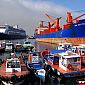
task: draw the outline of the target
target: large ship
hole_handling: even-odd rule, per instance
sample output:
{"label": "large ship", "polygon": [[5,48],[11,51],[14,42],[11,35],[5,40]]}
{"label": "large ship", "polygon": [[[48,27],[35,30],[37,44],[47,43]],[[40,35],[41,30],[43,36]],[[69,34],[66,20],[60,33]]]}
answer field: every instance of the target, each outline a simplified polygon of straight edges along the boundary
{"label": "large ship", "polygon": [[84,44],[85,44],[85,19],[83,19],[79,20],[80,17],[85,16],[85,14],[83,14],[75,18],[73,18],[70,12],[67,12],[67,21],[66,19],[67,23],[62,26],[62,29],[59,25],[59,22],[61,18],[61,17],[56,19],[56,21],[53,20],[50,16],[46,14],[46,16],[50,19],[52,23],[48,22],[48,26],[44,26],[43,22],[44,22],[43,20],[41,24],[40,25],[40,26],[37,27],[35,31],[35,35],[34,35],[36,39],[36,41],[46,42],[51,43],[56,43],[63,42],[72,43],[73,45]]}
{"label": "large ship", "polygon": [[20,28],[18,28],[18,25],[14,26],[6,25],[0,25],[0,40],[7,40],[20,39],[25,39],[26,38],[26,34],[25,30],[24,30]]}

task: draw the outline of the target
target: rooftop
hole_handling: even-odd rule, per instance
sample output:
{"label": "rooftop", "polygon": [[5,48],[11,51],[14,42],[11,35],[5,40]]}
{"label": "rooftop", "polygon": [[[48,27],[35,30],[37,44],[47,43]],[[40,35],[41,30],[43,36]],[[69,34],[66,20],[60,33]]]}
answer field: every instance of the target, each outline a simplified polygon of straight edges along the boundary
{"label": "rooftop", "polygon": [[60,53],[59,55],[63,57],[64,58],[76,58],[81,56],[76,53],[74,53],[70,51],[66,51],[65,53]]}

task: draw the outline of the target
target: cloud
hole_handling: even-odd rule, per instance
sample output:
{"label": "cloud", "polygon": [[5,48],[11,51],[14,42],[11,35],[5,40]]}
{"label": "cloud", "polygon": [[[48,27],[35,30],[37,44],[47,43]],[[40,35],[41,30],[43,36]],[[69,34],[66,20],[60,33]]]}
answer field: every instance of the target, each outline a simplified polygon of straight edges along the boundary
{"label": "cloud", "polygon": [[[38,21],[39,22],[39,20],[41,21],[41,20],[46,20],[47,21],[48,20],[47,17],[45,15],[46,12],[48,15],[52,15],[55,16],[57,18],[57,17],[64,17],[61,22],[61,24],[60,25],[62,25],[63,23],[65,23],[66,20],[65,20],[65,17],[66,17],[66,12],[69,10],[70,11],[71,10],[63,6],[59,5],[57,3],[53,3],[51,0],[47,1],[47,0],[35,0],[35,1],[34,0],[19,0],[19,2],[23,7],[32,11],[35,13],[35,16],[37,14],[38,17],[35,18],[36,19],[35,21]],[[40,20],[40,19],[42,19]]]}
{"label": "cloud", "polygon": [[8,2],[13,1],[11,0],[2,0]]}
{"label": "cloud", "polygon": [[40,0],[41,1],[37,0],[35,2],[31,0],[19,0],[20,3],[25,7],[35,11],[36,10],[37,11],[44,12],[48,12],[56,14],[62,14],[66,12],[67,10],[71,10],[69,9],[67,9],[67,8],[53,3],[48,1],[44,1]]}
{"label": "cloud", "polygon": [[[57,17],[63,17],[60,25],[61,25],[66,22],[65,18],[66,18],[66,13],[67,11],[71,11],[72,10],[63,6],[57,4],[57,2],[55,3],[50,0],[36,0],[34,1],[34,0],[19,0],[19,2],[22,6],[25,7],[26,9],[29,9],[35,12],[35,13],[40,13],[41,15],[38,16],[39,19],[39,16],[41,17],[42,16],[43,17],[42,20],[45,19],[45,20],[48,20],[47,17],[45,15],[46,12],[48,15],[52,15],[55,16],[57,18]],[[43,15],[43,16],[42,15]],[[45,18],[44,18],[45,17]],[[37,19],[37,18],[36,19]]]}
{"label": "cloud", "polygon": [[12,0],[3,0],[5,2],[9,2],[7,3],[11,2],[10,3],[14,1]]}

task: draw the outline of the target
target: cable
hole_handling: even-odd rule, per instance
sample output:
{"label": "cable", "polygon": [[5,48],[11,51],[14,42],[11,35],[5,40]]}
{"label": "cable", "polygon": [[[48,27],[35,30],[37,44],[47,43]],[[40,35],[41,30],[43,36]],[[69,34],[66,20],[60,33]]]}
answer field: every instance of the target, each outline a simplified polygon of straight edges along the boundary
{"label": "cable", "polygon": [[70,12],[83,12],[81,11],[85,12],[85,9],[81,10],[73,11]]}

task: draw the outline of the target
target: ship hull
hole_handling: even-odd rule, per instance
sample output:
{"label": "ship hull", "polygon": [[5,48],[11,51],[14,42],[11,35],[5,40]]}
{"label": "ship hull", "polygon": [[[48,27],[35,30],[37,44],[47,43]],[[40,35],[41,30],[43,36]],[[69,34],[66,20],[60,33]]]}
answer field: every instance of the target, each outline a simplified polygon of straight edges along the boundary
{"label": "ship hull", "polygon": [[0,40],[10,40],[21,39],[25,39],[26,38],[26,34],[25,36],[21,35],[15,35],[17,34],[13,35],[15,34],[10,34],[0,33]]}

